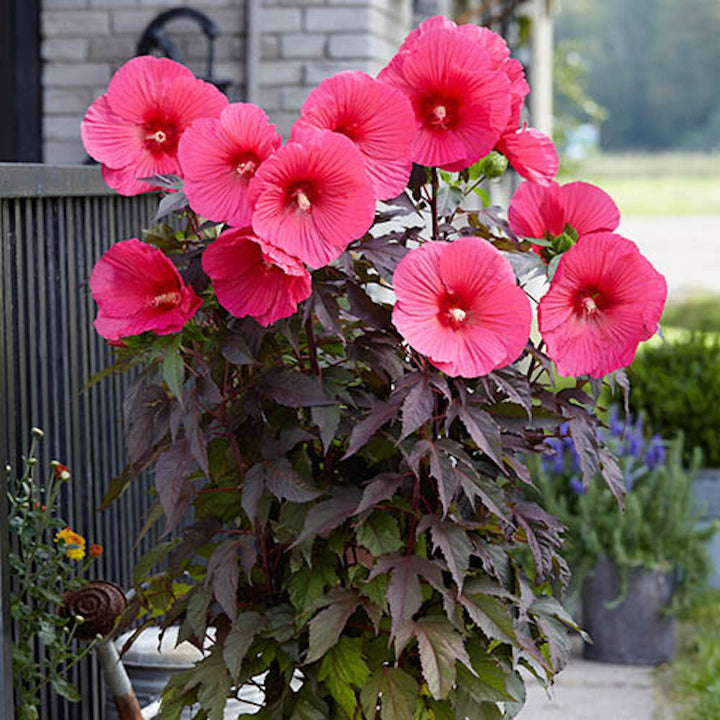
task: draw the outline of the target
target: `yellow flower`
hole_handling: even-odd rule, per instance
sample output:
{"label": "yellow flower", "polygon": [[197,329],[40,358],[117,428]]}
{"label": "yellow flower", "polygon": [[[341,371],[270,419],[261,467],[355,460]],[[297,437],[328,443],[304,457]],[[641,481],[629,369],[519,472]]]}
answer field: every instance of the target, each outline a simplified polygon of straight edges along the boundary
{"label": "yellow flower", "polygon": [[67,527],[57,533],[55,537],[55,542],[62,540],[65,546],[63,549],[66,551],[69,558],[75,560],[80,560],[84,558],[86,553],[85,550],[86,541],[84,537]]}

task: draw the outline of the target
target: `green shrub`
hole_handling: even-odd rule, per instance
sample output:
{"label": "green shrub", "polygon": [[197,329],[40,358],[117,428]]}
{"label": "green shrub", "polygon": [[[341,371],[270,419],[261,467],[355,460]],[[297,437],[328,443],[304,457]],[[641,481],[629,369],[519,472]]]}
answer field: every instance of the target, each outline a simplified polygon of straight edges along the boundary
{"label": "green shrub", "polygon": [[630,370],[631,389],[630,404],[633,412],[644,415],[649,425],[663,437],[673,437],[681,431],[685,438],[685,459],[689,460],[693,447],[702,449],[704,465],[720,467],[720,340],[696,333],[676,342],[646,347],[636,358]]}
{"label": "green shrub", "polygon": [[665,325],[672,327],[683,328],[693,331],[720,333],[720,295],[703,295],[689,298],[667,304],[661,322]]}

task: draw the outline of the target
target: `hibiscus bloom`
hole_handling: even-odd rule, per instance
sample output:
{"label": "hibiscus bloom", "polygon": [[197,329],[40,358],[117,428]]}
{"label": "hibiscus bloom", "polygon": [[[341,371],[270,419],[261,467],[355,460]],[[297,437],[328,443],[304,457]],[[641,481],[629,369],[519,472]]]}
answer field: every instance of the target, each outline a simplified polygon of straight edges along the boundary
{"label": "hibiscus bloom", "polygon": [[196,120],[184,133],[179,144],[178,156],[184,179],[184,191],[193,210],[207,219],[239,227],[251,224],[252,212],[249,193],[249,184],[261,163],[269,157],[281,144],[282,138],[261,108],[253,104],[233,103],[225,108],[218,118],[207,118]]}
{"label": "hibiscus bloom", "polygon": [[531,319],[531,308],[528,298],[518,285],[510,263],[486,241],[469,237],[450,242],[429,242],[409,252],[398,265],[392,279],[397,299],[392,316],[393,322],[403,336],[414,349],[426,355],[435,366],[452,376],[478,377],[511,363],[519,357],[528,341]]}
{"label": "hibiscus bloom", "polygon": [[324,129],[343,134],[355,143],[362,155],[368,176],[373,186],[376,198],[382,200],[397,197],[406,187],[411,171],[410,149],[415,130],[415,119],[413,109],[406,97],[398,90],[359,71],[345,71],[325,80],[309,94],[302,108],[301,116],[292,128],[292,139],[301,142],[317,129]]}
{"label": "hibiscus bloom", "polygon": [[234,316],[241,317],[249,315],[262,325],[266,326],[295,312],[298,304],[311,295],[311,281],[309,273],[297,259],[257,237],[248,229],[231,229],[224,232],[205,249],[202,258],[203,268],[212,281],[218,301]]}
{"label": "hibiscus bloom", "polygon": [[491,151],[508,123],[510,111],[509,89],[510,83],[504,67],[506,46],[489,31],[482,32],[462,27],[441,18],[430,18],[408,37],[388,66],[379,73],[378,79],[399,89],[409,98],[415,111],[416,129],[411,156],[413,161],[423,165],[458,170],[468,166]]}
{"label": "hibiscus bloom", "polygon": [[666,280],[641,254],[633,242],[614,233],[603,232],[584,236],[562,256],[549,290],[540,301],[538,309],[539,327],[549,355],[555,362],[559,373],[564,376],[588,375],[599,378],[632,362],[639,342],[648,339],[656,332],[667,294]]}
{"label": "hibiscus bloom", "polygon": [[510,119],[495,148],[504,155],[518,174],[534,183],[548,185],[556,175],[559,165],[559,159],[554,144],[548,136],[535,129],[525,127],[519,128],[523,105],[529,89],[521,63],[516,60],[508,60],[505,66],[511,84],[510,91],[511,106]]}
{"label": "hibiscus bloom", "polygon": [[113,341],[151,331],[159,335],[168,334],[181,331],[185,324],[197,311],[202,303],[191,287],[186,286],[170,259],[155,247],[133,238],[113,245],[94,266],[90,280],[92,294],[98,306],[98,314],[94,324],[97,331],[101,336]]}
{"label": "hibiscus bloom", "polygon": [[176,152],[182,132],[197,118],[218,116],[227,104],[227,98],[212,85],[196,78],[189,69],[169,59],[149,56],[132,58],[118,70],[110,81],[107,91],[90,106],[81,125],[81,135],[87,153],[101,163],[103,176],[107,184],[123,195],[135,195],[152,190],[152,186],[137,179],[158,174],[181,174]]}
{"label": "hibiscus bloom", "polygon": [[314,268],[323,266],[338,257],[351,241],[363,235],[372,223],[375,211],[375,200],[372,187],[365,171],[361,154],[352,142],[341,134],[320,130],[310,135],[302,142],[289,142],[262,164],[251,184],[251,194],[254,204],[253,225],[254,233]]}
{"label": "hibiscus bloom", "polygon": [[580,236],[596,232],[613,231],[619,226],[620,214],[616,205],[607,193],[598,187],[584,182],[573,182],[562,186],[554,181],[543,187],[534,183],[522,183],[512,197],[508,211],[509,224],[514,233],[529,238],[542,238],[548,235],[555,236],[562,234],[566,225],[573,227]]}

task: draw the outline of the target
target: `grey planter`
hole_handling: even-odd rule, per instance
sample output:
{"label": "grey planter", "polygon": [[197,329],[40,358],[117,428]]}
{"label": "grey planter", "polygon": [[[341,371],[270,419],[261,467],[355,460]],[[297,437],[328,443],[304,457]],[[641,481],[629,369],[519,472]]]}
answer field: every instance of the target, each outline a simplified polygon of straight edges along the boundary
{"label": "grey planter", "polygon": [[672,574],[638,568],[629,571],[627,595],[617,607],[610,609],[605,605],[617,598],[620,590],[620,578],[614,563],[602,557],[596,565],[593,573],[585,582],[582,598],[583,614],[583,626],[593,640],[593,644],[585,645],[585,658],[602,662],[639,665],[654,665],[671,660],[675,652],[675,618],[664,616],[662,612],[671,600],[673,589]]}
{"label": "grey planter", "polygon": [[[701,468],[696,474],[693,487],[693,494],[698,507],[705,509],[704,521],[720,519],[720,468]],[[716,533],[709,541],[708,548],[712,559],[713,567],[712,573],[708,581],[709,585],[714,588],[720,588],[720,533]]]}

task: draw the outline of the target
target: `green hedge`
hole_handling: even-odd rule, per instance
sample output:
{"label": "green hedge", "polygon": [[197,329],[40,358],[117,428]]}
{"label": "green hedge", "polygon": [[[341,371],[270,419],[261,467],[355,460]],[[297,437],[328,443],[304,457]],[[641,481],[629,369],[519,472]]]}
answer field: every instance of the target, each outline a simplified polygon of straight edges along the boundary
{"label": "green hedge", "polygon": [[675,437],[680,431],[685,435],[686,459],[690,457],[693,447],[698,447],[702,450],[705,466],[720,467],[720,341],[717,337],[696,333],[669,343],[648,346],[637,356],[630,370],[631,385],[630,406],[634,413],[643,412],[650,427],[664,437]]}

